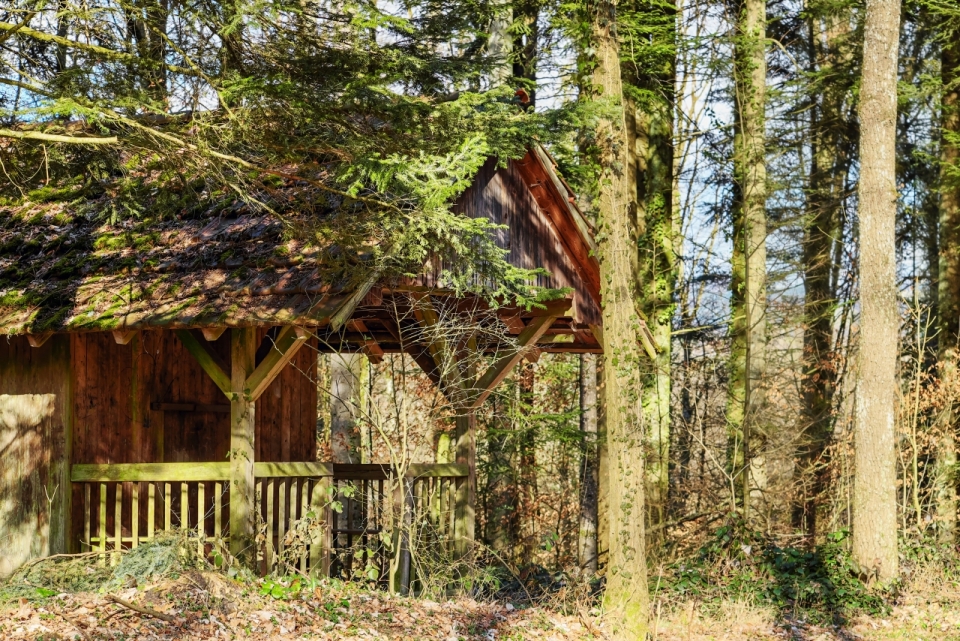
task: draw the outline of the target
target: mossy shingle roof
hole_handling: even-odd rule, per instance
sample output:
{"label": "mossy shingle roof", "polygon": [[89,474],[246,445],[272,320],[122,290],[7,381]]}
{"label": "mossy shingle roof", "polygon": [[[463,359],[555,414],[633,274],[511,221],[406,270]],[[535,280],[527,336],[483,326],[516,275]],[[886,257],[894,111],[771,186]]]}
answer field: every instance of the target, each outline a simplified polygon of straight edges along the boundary
{"label": "mossy shingle roof", "polygon": [[[313,323],[331,313],[344,297],[335,283],[318,275],[334,248],[313,246],[284,233],[284,224],[269,214],[259,213],[244,203],[236,203],[211,215],[148,222],[132,220],[113,225],[72,211],[68,205],[59,203],[30,203],[0,208],[0,334],[123,329],[153,326],[189,326]],[[296,225],[296,217],[285,223]]]}

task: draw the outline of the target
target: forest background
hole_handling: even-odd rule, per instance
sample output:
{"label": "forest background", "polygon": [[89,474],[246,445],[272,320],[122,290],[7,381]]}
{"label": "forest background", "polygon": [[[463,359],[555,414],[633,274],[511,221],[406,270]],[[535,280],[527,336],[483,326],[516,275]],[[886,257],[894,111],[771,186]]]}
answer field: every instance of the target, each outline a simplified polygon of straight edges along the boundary
{"label": "forest background", "polygon": [[[856,505],[856,398],[875,391],[857,385],[861,338],[861,110],[865,4],[847,1],[621,2],[467,0],[396,3],[124,0],[12,0],[0,8],[0,196],[5,202],[86,200],[108,193],[110,206],[87,214],[117,223],[173,215],[210,196],[244,199],[269,209],[274,181],[297,178],[323,196],[326,208],[361,204],[362,213],[332,224],[341,239],[383,238],[369,272],[336,274],[362,283],[372,273],[401,275],[433,250],[456,258],[465,270],[448,275],[455,287],[496,282],[485,294],[532,300],[524,279],[481,240],[489,229],[449,213],[449,204],[487,157],[516,158],[535,140],[546,146],[604,236],[611,214],[602,212],[612,166],[627,184],[630,202],[621,212],[631,250],[631,293],[646,352],[634,366],[641,418],[645,546],[652,592],[749,594],[784,607],[879,608],[866,584],[895,579],[897,562],[872,565],[849,555]],[[956,363],[960,326],[960,77],[959,8],[952,2],[912,0],[901,8],[896,85],[896,383],[892,393],[895,482],[888,483],[901,563],[952,563],[957,537]],[[619,476],[607,442],[603,364],[593,357],[543,354],[520,366],[480,412],[478,530],[489,560],[545,584],[610,576],[609,479]],[[377,461],[379,448],[403,439],[408,455],[428,458],[443,448],[443,402],[402,357],[374,366],[359,357],[322,359],[317,378],[330,404],[317,419],[323,447],[335,447],[337,429],[347,436],[346,456]],[[619,65],[619,94],[612,98],[601,72],[612,36]],[[625,146],[603,127],[620,119]],[[329,220],[304,233],[332,234]]]}

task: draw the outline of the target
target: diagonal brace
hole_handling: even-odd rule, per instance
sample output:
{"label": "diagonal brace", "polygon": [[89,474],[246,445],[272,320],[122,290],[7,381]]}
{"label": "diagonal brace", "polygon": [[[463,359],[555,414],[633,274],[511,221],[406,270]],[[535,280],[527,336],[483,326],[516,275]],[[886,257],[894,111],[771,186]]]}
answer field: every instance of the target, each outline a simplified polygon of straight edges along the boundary
{"label": "diagonal brace", "polygon": [[489,367],[473,386],[468,403],[468,409],[474,410],[480,406],[517,363],[522,359],[527,352],[534,348],[539,338],[551,327],[558,316],[543,316],[534,318],[530,323],[520,334],[517,339],[517,348],[499,358]]}
{"label": "diagonal brace", "polygon": [[232,389],[230,376],[226,373],[227,369],[217,356],[208,350],[204,345],[200,343],[190,331],[185,329],[174,330],[177,337],[211,379],[226,396],[229,400],[236,400],[236,395]]}
{"label": "diagonal brace", "polygon": [[246,380],[243,392],[244,397],[250,401],[256,401],[307,341],[309,334],[304,328],[291,326],[287,326],[282,330],[274,341],[273,347],[267,355]]}

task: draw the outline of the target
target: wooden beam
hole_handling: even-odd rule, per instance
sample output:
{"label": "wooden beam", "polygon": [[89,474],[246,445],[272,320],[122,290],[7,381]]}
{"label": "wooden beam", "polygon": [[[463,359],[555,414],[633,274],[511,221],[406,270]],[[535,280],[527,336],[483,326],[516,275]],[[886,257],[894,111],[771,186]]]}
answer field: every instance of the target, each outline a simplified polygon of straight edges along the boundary
{"label": "wooden beam", "polygon": [[216,355],[210,352],[204,345],[199,342],[189,330],[174,330],[178,338],[202,368],[218,387],[229,399],[233,399],[234,393],[231,387],[231,377],[227,375],[225,366]]}
{"label": "wooden beam", "polygon": [[38,348],[42,346],[53,334],[48,332],[49,333],[33,334],[28,334],[27,336],[28,342],[31,347]]}
{"label": "wooden beam", "polygon": [[302,346],[306,344],[309,333],[301,327],[286,326],[273,342],[273,346],[260,364],[247,378],[243,392],[246,399],[252,401],[257,400]]}
{"label": "wooden beam", "polygon": [[439,477],[450,478],[456,478],[467,477],[469,474],[469,465],[456,463],[427,463],[425,464],[409,464],[406,471],[406,476],[418,478],[435,478]]}
{"label": "wooden beam", "polygon": [[495,387],[508,375],[510,371],[536,343],[539,338],[547,331],[556,319],[556,316],[535,317],[518,337],[516,349],[495,361],[484,373],[473,387],[468,407],[472,410],[480,406],[492,392]]}
{"label": "wooden beam", "polygon": [[256,462],[254,466],[255,476],[257,478],[302,477],[318,478],[326,476],[334,476],[333,464],[316,462]]}
{"label": "wooden beam", "polygon": [[255,560],[255,513],[255,402],[246,397],[247,382],[254,371],[257,345],[255,328],[241,328],[231,330],[231,372],[230,383],[233,391],[231,403],[230,462],[230,553],[248,568],[253,568]]}
{"label": "wooden beam", "polygon": [[219,339],[222,334],[226,331],[227,327],[223,326],[217,327],[207,327],[201,328],[201,332],[205,340],[209,342],[214,342]]}
{"label": "wooden beam", "polygon": [[348,328],[357,333],[361,334],[363,341],[362,351],[373,364],[378,364],[383,361],[384,351],[376,339],[370,332],[365,323],[361,320],[350,320],[347,325]]}
{"label": "wooden beam", "polygon": [[128,345],[137,334],[137,330],[113,330],[112,335],[117,345]]}
{"label": "wooden beam", "polygon": [[193,463],[142,463],[120,464],[72,464],[70,477],[72,482],[120,482],[125,481],[140,482],[178,481],[189,482],[227,480],[229,476],[229,464],[225,462],[197,462]]}

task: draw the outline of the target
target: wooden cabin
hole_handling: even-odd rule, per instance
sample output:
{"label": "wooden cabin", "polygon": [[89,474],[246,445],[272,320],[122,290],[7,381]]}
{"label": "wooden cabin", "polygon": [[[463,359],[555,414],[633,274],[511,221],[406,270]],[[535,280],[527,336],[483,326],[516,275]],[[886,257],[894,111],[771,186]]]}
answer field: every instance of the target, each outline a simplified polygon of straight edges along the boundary
{"label": "wooden cabin", "polygon": [[[477,341],[455,347],[417,339],[417,328],[431,325],[441,308],[486,309],[481,301],[438,289],[428,268],[410,283],[371,283],[360,291],[338,288],[317,278],[325,251],[285,237],[280,221],[241,205],[140,226],[133,223],[110,225],[44,202],[0,211],[0,344],[0,574],[8,575],[28,559],[55,553],[134,547],[164,529],[187,526],[247,563],[268,562],[256,541],[258,511],[271,546],[283,545],[285,529],[311,511],[326,519],[325,533],[311,541],[301,563],[304,570],[327,572],[339,532],[327,504],[330,489],[344,478],[382,485],[393,472],[385,465],[351,466],[316,460],[317,388],[311,376],[319,351],[363,352],[375,360],[388,353],[409,353],[457,405],[456,462],[411,465],[406,486],[411,497],[420,485],[439,491],[456,517],[445,533],[460,544],[473,538],[475,424],[472,412],[530,350],[554,352],[599,352],[600,280],[591,231],[546,152],[537,149],[501,168],[491,159],[456,204],[458,211],[508,226],[496,238],[515,266],[548,270],[538,284],[571,291],[569,295],[532,310],[506,306],[493,311],[515,337],[509,344]],[[448,381],[438,364],[466,350],[490,355],[485,371],[466,371]]]}

